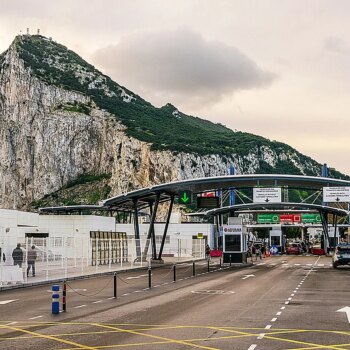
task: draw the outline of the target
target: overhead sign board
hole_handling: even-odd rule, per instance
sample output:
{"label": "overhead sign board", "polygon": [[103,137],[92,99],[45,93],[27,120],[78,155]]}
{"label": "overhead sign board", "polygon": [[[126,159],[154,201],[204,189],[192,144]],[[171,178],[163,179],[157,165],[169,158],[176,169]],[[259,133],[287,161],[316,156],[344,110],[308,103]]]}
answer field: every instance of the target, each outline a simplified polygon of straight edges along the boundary
{"label": "overhead sign board", "polygon": [[320,214],[306,213],[302,213],[301,216],[302,223],[321,223],[321,219]]}
{"label": "overhead sign board", "polygon": [[323,187],[323,202],[350,202],[350,187]]}
{"label": "overhead sign board", "polygon": [[269,223],[279,223],[280,218],[279,215],[275,214],[258,214],[257,218],[257,222],[260,224],[265,223],[271,224]]}
{"label": "overhead sign board", "polygon": [[281,188],[263,188],[257,187],[253,189],[253,202],[256,203],[280,203],[281,201]]}
{"label": "overhead sign board", "polygon": [[197,197],[197,208],[218,208],[219,206],[219,197]]}
{"label": "overhead sign board", "polygon": [[184,204],[188,205],[192,203],[192,195],[191,191],[185,190],[187,191],[179,191],[179,204]]}

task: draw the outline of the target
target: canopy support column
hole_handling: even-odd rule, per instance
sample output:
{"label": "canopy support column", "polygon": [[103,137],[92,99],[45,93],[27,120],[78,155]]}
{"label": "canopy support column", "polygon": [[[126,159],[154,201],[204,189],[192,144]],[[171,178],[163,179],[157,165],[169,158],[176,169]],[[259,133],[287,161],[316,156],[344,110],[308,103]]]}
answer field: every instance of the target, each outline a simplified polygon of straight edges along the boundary
{"label": "canopy support column", "polygon": [[326,248],[325,246],[323,247],[327,249],[324,249],[326,253],[328,253],[327,251],[330,246],[328,231],[328,223],[327,214],[326,214],[321,210],[319,210],[323,229],[324,235],[324,245],[328,246]]}
{"label": "canopy support column", "polygon": [[171,195],[170,205],[168,211],[166,223],[164,230],[162,239],[160,249],[159,248],[158,260],[161,260],[162,258],[162,254],[164,246],[170,220],[172,210],[174,201],[175,195]]}

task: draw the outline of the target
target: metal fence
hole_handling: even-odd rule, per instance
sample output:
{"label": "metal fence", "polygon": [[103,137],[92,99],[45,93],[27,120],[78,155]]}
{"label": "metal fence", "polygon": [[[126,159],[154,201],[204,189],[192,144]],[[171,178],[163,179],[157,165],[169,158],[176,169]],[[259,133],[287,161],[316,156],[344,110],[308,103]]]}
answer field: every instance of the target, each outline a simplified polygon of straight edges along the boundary
{"label": "metal fence", "polygon": [[[145,239],[119,238],[61,237],[26,237],[16,243],[12,242],[11,247],[0,243],[0,247],[5,256],[5,262],[1,258],[0,267],[0,284],[17,283],[28,283],[36,281],[44,281],[74,277],[138,267],[148,266],[151,260],[152,246],[151,242]],[[204,258],[205,252],[205,240],[178,239],[164,247],[165,256],[171,256],[172,261],[178,261],[189,258],[198,259]],[[36,277],[32,277],[32,270],[28,273],[28,253],[33,245],[38,256],[35,263]],[[12,257],[12,251],[19,242],[23,255],[23,262],[21,267],[15,266]]]}

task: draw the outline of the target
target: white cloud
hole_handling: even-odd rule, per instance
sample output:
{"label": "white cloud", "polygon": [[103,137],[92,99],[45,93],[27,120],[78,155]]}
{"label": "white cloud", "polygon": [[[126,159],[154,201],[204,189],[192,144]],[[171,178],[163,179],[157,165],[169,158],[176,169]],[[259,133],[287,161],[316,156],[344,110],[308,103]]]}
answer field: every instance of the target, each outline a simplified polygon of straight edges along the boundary
{"label": "white cloud", "polygon": [[274,80],[275,75],[262,69],[251,59],[236,48],[225,44],[219,41],[208,41],[196,32],[184,29],[173,31],[165,31],[159,32],[153,31],[139,32],[124,37],[115,45],[106,47],[97,51],[94,56],[94,62],[119,83],[122,84],[154,102],[162,104],[169,101],[177,103],[181,102],[182,106],[188,104],[214,103],[220,100],[225,95],[231,94],[237,91],[268,86]]}

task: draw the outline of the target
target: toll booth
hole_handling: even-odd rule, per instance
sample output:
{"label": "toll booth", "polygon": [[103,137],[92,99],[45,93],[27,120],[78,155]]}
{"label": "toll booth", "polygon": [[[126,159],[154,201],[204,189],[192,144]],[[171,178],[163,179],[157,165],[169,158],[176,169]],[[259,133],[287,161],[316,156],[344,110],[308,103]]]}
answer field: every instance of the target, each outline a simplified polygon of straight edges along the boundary
{"label": "toll booth", "polygon": [[277,249],[277,253],[284,253],[285,240],[282,234],[282,230],[280,226],[279,228],[273,228],[269,233],[269,243],[270,247],[276,247]]}
{"label": "toll booth", "polygon": [[244,232],[242,225],[225,225],[222,227],[223,237],[223,263],[247,263],[247,236]]}

